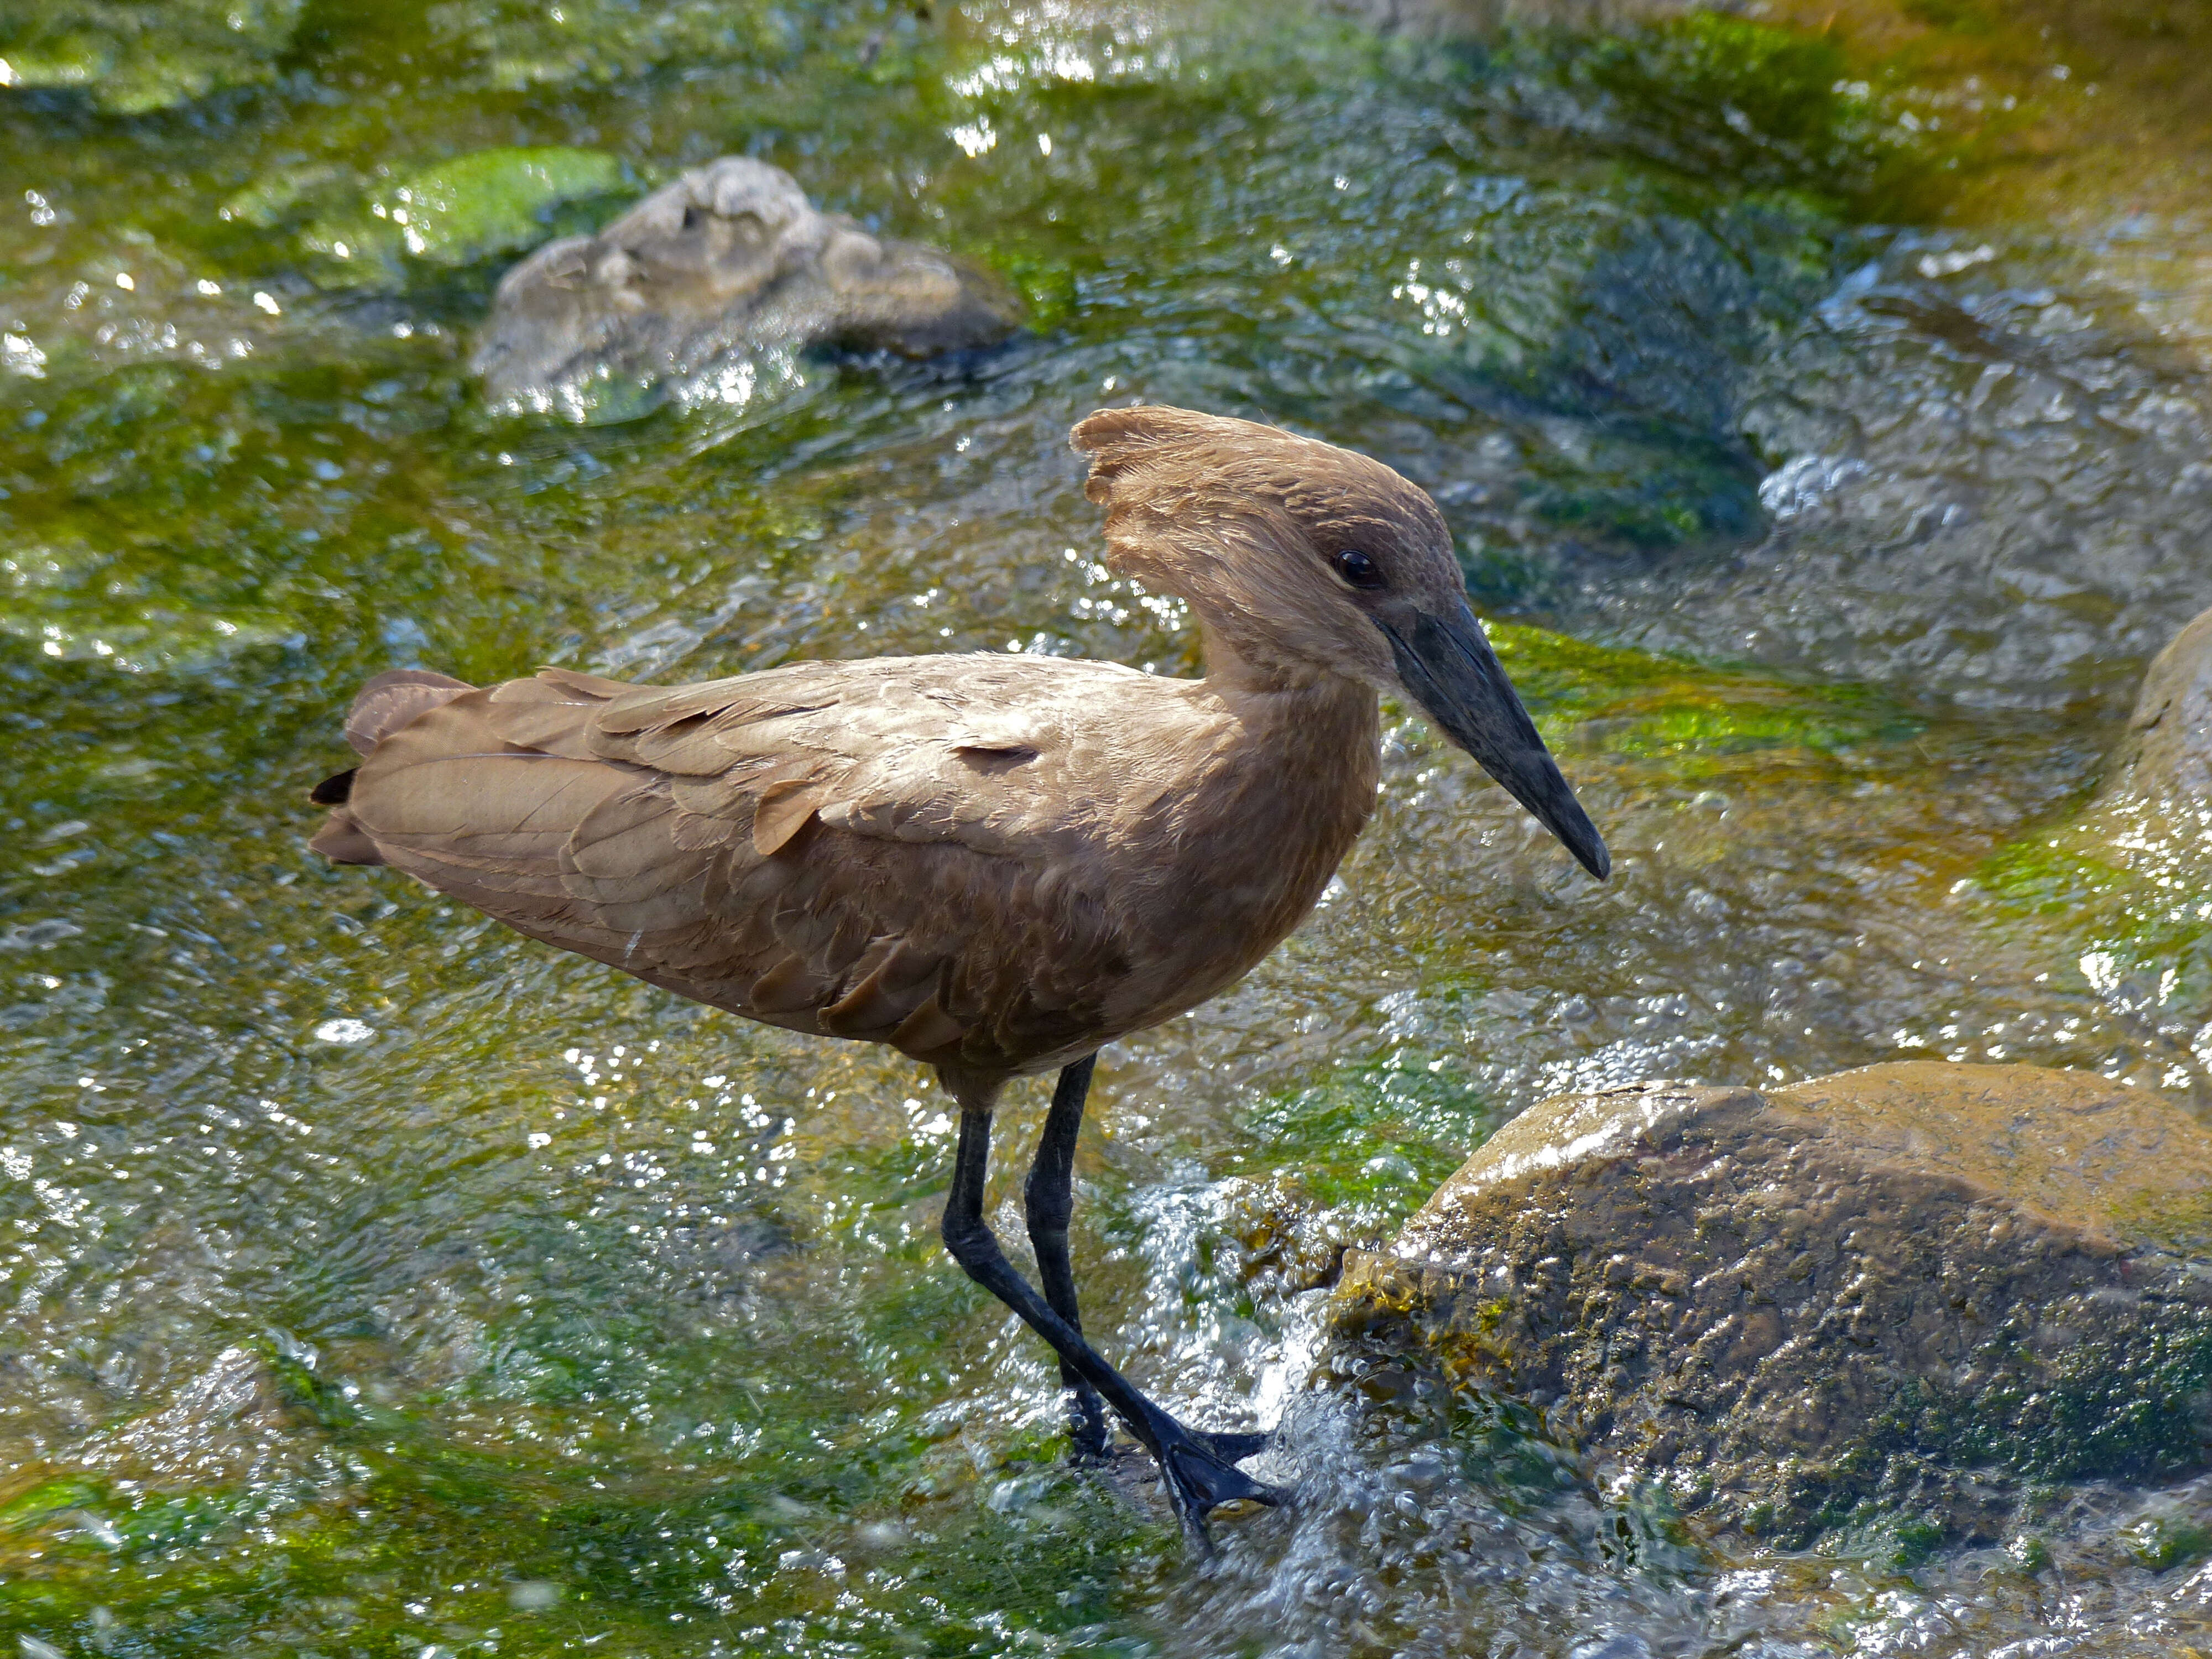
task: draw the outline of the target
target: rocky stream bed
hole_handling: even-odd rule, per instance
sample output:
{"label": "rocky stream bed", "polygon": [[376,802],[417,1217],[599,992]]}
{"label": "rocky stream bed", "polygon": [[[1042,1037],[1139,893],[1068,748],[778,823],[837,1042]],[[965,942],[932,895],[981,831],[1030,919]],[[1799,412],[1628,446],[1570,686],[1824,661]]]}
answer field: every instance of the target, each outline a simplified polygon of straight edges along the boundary
{"label": "rocky stream bed", "polygon": [[[2157,1656],[2212,1650],[2212,1479],[2203,1474],[2203,1127],[2212,1105],[2212,890],[2205,856],[2212,240],[2197,186],[2212,150],[2212,27],[2194,7],[1985,2],[1328,8],[1071,3],[0,0],[0,1640],[62,1656],[840,1655]],[[1282,1424],[1270,1464],[1297,1503],[1221,1523],[1216,1557],[1188,1558],[1139,1480],[1066,1472],[1054,1374],[936,1243],[952,1124],[925,1076],[895,1058],[750,1028],[526,944],[383,872],[331,871],[304,851],[350,688],[395,665],[490,678],[552,661],[633,679],[729,674],[799,658],[960,648],[1078,653],[1188,672],[1197,646],[1176,606],[1111,577],[1064,433],[1093,406],[1136,398],[1272,419],[1376,453],[1437,495],[1500,651],[1616,854],[1600,888],[1413,717],[1390,710],[1379,814],[1309,924],[1230,996],[1105,1054],[1077,1170],[1085,1326],[1161,1398],[1207,1425]],[[1665,1133],[1569,1201],[1517,1198],[1490,1243],[1438,1220],[1561,1123],[1634,1104]],[[531,376],[497,385],[502,276],[573,330]],[[2130,1124],[2130,1186],[2033,1126],[2005,1176],[1983,1125]],[[657,290],[702,315],[624,359],[594,330]],[[1804,1202],[1710,1188],[1758,1151],[1805,1176]],[[932,295],[951,333],[882,329],[853,295]],[[1923,1139],[1883,1141],[1905,1107],[1837,1103],[1870,1078],[1912,1080]],[[1037,1091],[1009,1110],[1007,1146],[1035,1133]]]}

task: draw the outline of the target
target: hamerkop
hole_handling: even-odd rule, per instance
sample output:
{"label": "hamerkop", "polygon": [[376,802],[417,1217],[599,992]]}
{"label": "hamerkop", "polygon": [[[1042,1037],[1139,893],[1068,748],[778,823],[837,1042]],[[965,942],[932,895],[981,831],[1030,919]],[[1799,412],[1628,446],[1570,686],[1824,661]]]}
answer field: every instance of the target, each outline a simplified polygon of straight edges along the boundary
{"label": "hamerkop", "polygon": [[[1083,1339],[1067,1243],[1073,1151],[1097,1050],[1205,1002],[1249,971],[1308,914],[1374,808],[1379,780],[1378,691],[1406,696],[1602,878],[1609,859],[1472,615],[1447,526],[1426,494],[1375,460],[1263,425],[1158,406],[1095,412],[1072,435],[1091,459],[1087,495],[1106,507],[1107,564],[1152,591],[1183,599],[1203,630],[1205,678],[1156,678],[1115,664],[983,653],[803,663],[696,685],[638,687],[561,668],[483,688],[412,670],[373,679],[353,704],[345,734],[362,762],[313,792],[335,810],[312,845],[337,862],[391,865],[523,932],[700,1001],[795,1031],[882,1042],[932,1066],[962,1111],[943,1238],[958,1263],[1057,1351],[1078,1457],[1097,1457],[1109,1442],[1100,1395],[1155,1457],[1177,1516],[1196,1543],[1214,1505],[1279,1496],[1235,1467],[1264,1437],[1190,1429],[1139,1393]],[[992,1113],[1009,1079],[1058,1069],[1059,1077],[1024,1196],[1042,1297],[1005,1258],[982,1214]]]}

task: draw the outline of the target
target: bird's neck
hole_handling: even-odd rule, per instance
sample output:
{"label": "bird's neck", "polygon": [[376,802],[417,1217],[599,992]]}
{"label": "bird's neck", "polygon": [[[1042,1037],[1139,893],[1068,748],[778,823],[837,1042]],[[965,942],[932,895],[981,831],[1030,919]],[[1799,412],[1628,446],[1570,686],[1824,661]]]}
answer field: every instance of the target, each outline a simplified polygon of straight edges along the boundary
{"label": "bird's neck", "polygon": [[1281,746],[1296,750],[1328,770],[1365,775],[1366,805],[1370,805],[1377,764],[1380,727],[1377,694],[1364,684],[1311,664],[1259,657],[1239,651],[1226,635],[1201,619],[1205,666],[1204,686],[1239,717],[1251,740],[1268,748]]}
{"label": "bird's neck", "polygon": [[1325,695],[1358,684],[1311,663],[1237,643],[1231,633],[1201,616],[1200,621],[1206,684],[1226,696],[1274,696],[1317,692]]}
{"label": "bird's neck", "polygon": [[1219,648],[1209,629],[1206,676],[1182,685],[1195,703],[1212,706],[1214,741],[1166,798],[1146,864],[1143,907],[1126,919],[1132,933],[1144,936],[1162,972],[1134,981],[1117,1018],[1135,1030],[1211,996],[1249,970],[1310,912],[1375,808],[1379,775],[1379,708],[1373,689],[1335,674],[1259,672],[1242,657]]}
{"label": "bird's neck", "polygon": [[1205,689],[1233,719],[1247,804],[1257,807],[1261,797],[1271,798],[1279,813],[1277,833],[1313,842],[1307,854],[1332,872],[1373,810],[1379,778],[1380,720],[1377,694],[1366,684],[1317,666],[1257,662],[1237,651],[1217,631],[1206,627]]}

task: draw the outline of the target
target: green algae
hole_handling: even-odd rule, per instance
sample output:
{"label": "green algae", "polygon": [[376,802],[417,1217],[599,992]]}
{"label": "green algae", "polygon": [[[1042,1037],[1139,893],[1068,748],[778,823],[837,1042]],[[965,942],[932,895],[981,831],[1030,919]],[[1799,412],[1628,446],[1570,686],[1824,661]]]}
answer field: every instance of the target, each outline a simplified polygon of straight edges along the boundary
{"label": "green algae", "polygon": [[[628,1653],[698,1654],[703,1643],[759,1654],[963,1652],[995,1638],[1041,1651],[1145,1651],[1141,1638],[1109,1629],[1110,1586],[1133,1546],[1157,1552],[1166,1540],[1112,1510],[1111,1502],[1066,1474],[1007,1474],[998,1500],[950,1523],[895,1505],[856,1520],[801,1476],[775,1492],[702,1491],[552,1477],[518,1481],[510,1469],[416,1466],[379,1459],[345,1492],[309,1506],[241,1506],[218,1495],[156,1496],[106,1489],[84,1495],[42,1528],[11,1528],[0,1545],[18,1569],[0,1589],[0,1628],[41,1640],[188,1654],[234,1652],[265,1644],[333,1644],[353,1652],[495,1642],[501,1651],[553,1654],[614,1639]],[[981,1610],[969,1620],[945,1620],[946,1603]],[[747,1593],[762,1578],[777,1581],[769,1594]]]}
{"label": "green algae", "polygon": [[1488,626],[1492,643],[1538,720],[1571,753],[1602,754],[1647,765],[1686,785],[1780,764],[1832,763],[1910,743],[1928,729],[1928,720],[1863,687],[1806,685],[1754,673],[1735,672],[1660,655],[1609,647],[1524,625],[1494,622]]}
{"label": "green algae", "polygon": [[1445,1058],[1403,1048],[1382,1059],[1338,1067],[1298,1089],[1261,1103],[1241,1127],[1251,1141],[1243,1171],[1255,1176],[1273,1169],[1294,1170],[1297,1188],[1315,1205],[1356,1212],[1364,1225],[1377,1226],[1401,1220],[1404,1206],[1439,1183],[1484,1135],[1495,1116],[1491,1104]]}
{"label": "green algae", "polygon": [[772,5],[720,3],[720,0],[644,0],[644,3],[625,3],[623,0],[567,0],[556,8],[500,0],[491,4],[438,4],[427,14],[434,29],[481,52],[492,82],[507,88],[624,80],[668,63],[702,64],[776,61],[796,44],[793,23]]}
{"label": "green algae", "polygon": [[1922,210],[1956,224],[2102,222],[2121,200],[2139,214],[2165,216],[2192,211],[2190,181],[2201,167],[2208,140],[2203,14],[2190,8],[2114,0],[1998,6],[1975,0],[1784,0],[1765,14],[1773,22],[1822,31],[1844,46],[1854,69],[1936,137],[1940,165],[1912,201]]}
{"label": "green algae", "polygon": [[201,98],[218,90],[269,81],[299,24],[306,0],[9,0],[0,10],[0,86],[82,91],[101,110],[132,116]]}
{"label": "green algae", "polygon": [[2131,1552],[2136,1563],[2152,1572],[2163,1572],[2202,1560],[2212,1553],[2212,1528],[2184,1516],[2166,1516],[2149,1518],[2131,1528]]}
{"label": "green algae", "polygon": [[2130,800],[2101,800],[2039,826],[1996,849],[1968,878],[1990,927],[2002,933],[2036,939],[2057,958],[2059,971],[2104,994],[2116,994],[2139,1003],[2154,1019],[2170,1023],[2212,1008],[2212,872],[2197,834]]}
{"label": "green algae", "polygon": [[330,262],[319,268],[325,286],[376,285],[402,280],[410,262],[459,268],[531,247],[561,230],[589,223],[573,216],[564,224],[558,211],[616,194],[626,183],[620,162],[604,152],[556,146],[487,149],[396,174],[341,215],[318,218],[301,234],[302,246]]}
{"label": "green algae", "polygon": [[1856,76],[1862,67],[1832,33],[1802,31],[1758,20],[1703,10],[1595,37],[1558,29],[1527,30],[1476,56],[1484,70],[1522,90],[1522,118],[1544,118],[1545,93],[1555,87],[1601,93],[1607,117],[1599,130],[1609,142],[1698,176],[1723,175],[1764,185],[1807,189],[1866,207],[1937,161],[1928,147],[1897,125],[1894,110]]}

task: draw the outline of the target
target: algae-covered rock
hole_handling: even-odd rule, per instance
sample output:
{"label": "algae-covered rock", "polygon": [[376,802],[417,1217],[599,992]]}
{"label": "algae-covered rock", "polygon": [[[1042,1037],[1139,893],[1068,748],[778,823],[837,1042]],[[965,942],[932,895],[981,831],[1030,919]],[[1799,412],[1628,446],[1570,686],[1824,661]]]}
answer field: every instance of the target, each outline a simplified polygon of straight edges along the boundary
{"label": "algae-covered rock", "polygon": [[769,55],[787,47],[796,27],[770,5],[728,0],[565,0],[558,6],[519,3],[517,0],[464,0],[432,6],[428,20],[442,34],[479,52],[495,83],[510,88],[616,82],[672,61],[692,64]]}
{"label": "algae-covered rock", "polygon": [[1552,1431],[1577,1439],[1601,1464],[1653,1478],[1709,1521],[1790,1540],[1906,1516],[1978,1536],[1993,1536],[2027,1485],[2095,1476],[2160,1478],[2205,1466],[2212,1447],[2212,1135],[2160,1097],[2082,1073],[1913,1061],[1877,1066],[1770,1091],[1652,1084],[1545,1101],[1499,1131],[1414,1217],[1386,1254],[1351,1253],[1336,1300],[1340,1338],[1433,1345],[1450,1367],[1542,1407]]}
{"label": "algae-covered rock", "polygon": [[[623,168],[613,155],[569,147],[492,148],[403,172],[347,208],[318,217],[303,234],[303,245],[324,260],[319,274],[326,285],[374,286],[402,280],[409,260],[453,269],[529,246],[546,235],[555,211],[566,204],[611,195],[623,185]],[[287,200],[280,185],[241,194],[231,205],[238,216],[264,222]]]}
{"label": "algae-covered rock", "polygon": [[2135,709],[2094,799],[2061,821],[2035,825],[1989,857],[1972,877],[1993,920],[2015,933],[2024,926],[2047,942],[2058,976],[2081,979],[2102,1000],[2124,1011],[2145,1037],[2166,1049],[2146,1055],[2141,1070],[2172,1079],[2189,1054],[2205,1053],[2212,1011],[2212,611],[2187,625],[2157,657],[2144,678]]}
{"label": "algae-covered rock", "polygon": [[139,113],[191,100],[220,88],[269,80],[276,58],[289,44],[305,0],[0,0],[0,85],[33,88],[81,88],[102,109],[124,115]]}
{"label": "algae-covered rock", "polygon": [[1899,687],[1919,700],[1966,708],[2124,712],[2145,664],[2212,599],[2212,472],[2202,465],[2212,433],[2196,366],[2125,333],[2126,319],[2081,326],[2105,302],[2081,265],[1964,237],[1929,250],[1899,243],[1851,272],[1742,381],[1741,431],[1773,466],[1758,489],[1770,522],[1758,544],[1719,556],[1695,548],[1619,582],[1586,584],[1577,627],[1650,649],[1746,659],[1796,676]]}
{"label": "algae-covered rock", "polygon": [[787,173],[748,157],[723,157],[652,195],[594,237],[568,237],[547,244],[506,274],[472,360],[493,398],[550,407],[557,401],[586,402],[593,383],[680,381],[749,349],[827,343],[919,356],[997,343],[1017,327],[1016,302],[990,276],[934,248],[871,235],[848,217],[817,211]]}

